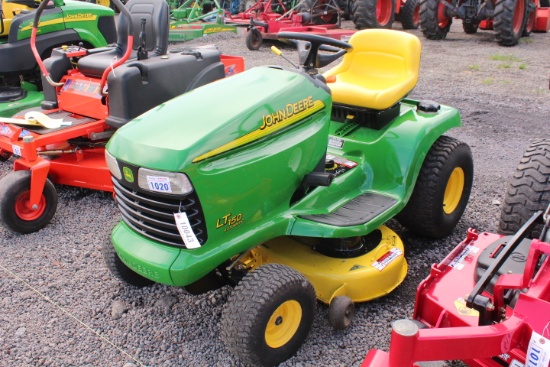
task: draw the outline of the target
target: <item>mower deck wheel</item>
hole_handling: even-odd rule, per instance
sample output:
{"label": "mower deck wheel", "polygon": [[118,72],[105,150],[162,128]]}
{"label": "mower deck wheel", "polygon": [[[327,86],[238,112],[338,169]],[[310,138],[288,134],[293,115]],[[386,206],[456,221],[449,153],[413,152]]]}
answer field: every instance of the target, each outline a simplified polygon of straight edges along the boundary
{"label": "mower deck wheel", "polygon": [[355,307],[353,302],[351,298],[346,296],[337,296],[330,302],[329,309],[329,321],[334,328],[338,330],[343,330],[349,327],[354,318],[355,314]]}
{"label": "mower deck wheel", "polygon": [[222,313],[221,322],[221,337],[227,349],[241,360],[245,365],[264,366],[274,366],[291,357],[300,348],[307,336],[313,323],[316,303],[315,290],[309,281],[301,274],[287,266],[274,263],[270,263],[259,267],[246,275],[234,289]]}
{"label": "mower deck wheel", "polygon": [[[501,211],[501,215],[499,225],[499,233],[507,235],[515,234],[527,220],[531,218],[535,212],[546,209],[550,203],[550,139],[546,139],[534,142],[526,149],[510,182]],[[529,238],[539,238],[542,228],[542,223],[536,225],[532,232],[527,234]]]}
{"label": "mower deck wheel", "polygon": [[0,162],[4,162],[8,160],[10,158],[12,154],[9,152],[5,151],[0,148]]}
{"label": "mower deck wheel", "polygon": [[420,19],[420,9],[419,0],[407,0],[403,6],[400,11],[400,19],[403,29],[416,29],[419,27]]}
{"label": "mower deck wheel", "polygon": [[57,193],[53,184],[47,178],[41,198],[36,208],[31,208],[29,204],[30,195],[31,171],[22,170],[20,171],[13,171],[0,180],[0,223],[7,229],[15,233],[25,234],[35,232],[46,226],[52,219],[56,211],[58,200]]}
{"label": "mower deck wheel", "polygon": [[439,2],[439,0],[422,0],[420,4],[420,26],[423,34],[427,39],[434,40],[440,40],[446,38],[452,23],[452,17],[448,16],[446,12],[446,8],[444,4]]}
{"label": "mower deck wheel", "polygon": [[434,238],[441,238],[451,233],[460,219],[467,205],[473,181],[473,160],[471,151],[468,145],[453,138],[442,135],[433,145],[425,158],[411,197],[404,209],[396,217],[400,223],[412,232],[422,236]]}
{"label": "mower deck wheel", "polygon": [[106,238],[102,244],[102,253],[107,267],[113,276],[125,283],[129,285],[141,288],[142,287],[153,285],[155,282],[142,276],[131,269],[122,262],[115,250],[109,238]]}
{"label": "mower deck wheel", "polygon": [[259,50],[261,46],[263,41],[263,37],[260,31],[256,28],[251,28],[248,32],[246,36],[246,45],[249,50],[256,51],[254,50]]}

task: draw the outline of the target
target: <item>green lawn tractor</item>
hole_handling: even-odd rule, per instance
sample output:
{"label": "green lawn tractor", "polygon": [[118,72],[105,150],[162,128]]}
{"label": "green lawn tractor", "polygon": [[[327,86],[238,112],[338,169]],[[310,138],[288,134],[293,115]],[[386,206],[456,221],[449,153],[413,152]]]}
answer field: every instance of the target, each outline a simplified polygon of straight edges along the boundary
{"label": "green lawn tractor", "polygon": [[[0,43],[0,117],[11,117],[22,110],[39,106],[43,99],[41,78],[37,63],[31,48],[30,40],[35,10],[25,10],[20,12],[11,19],[9,32],[2,36]],[[54,48],[64,45],[81,45],[85,48],[94,48],[106,46],[116,40],[116,30],[113,10],[102,6],[79,1],[64,0],[55,0],[44,11],[38,30],[38,34],[36,38],[36,49],[42,59],[48,58]],[[36,8],[41,2],[16,0],[18,4],[24,4]],[[10,3],[3,0],[2,7]]]}
{"label": "green lawn tractor", "polygon": [[[384,224],[393,217],[417,235],[438,238],[451,233],[467,205],[473,178],[472,154],[468,145],[443,134],[462,125],[458,110],[432,101],[419,101],[406,98],[418,81],[421,47],[418,37],[407,33],[383,29],[356,31],[348,43],[316,35],[281,31],[279,38],[296,44],[300,58],[299,67],[256,67],[235,76],[194,90],[151,110],[119,129],[107,144],[106,159],[112,175],[115,195],[123,218],[102,248],[109,271],[126,283],[141,287],[155,282],[184,287],[191,293],[200,293],[227,284],[236,285],[221,316],[221,337],[228,350],[248,365],[276,365],[293,355],[305,340],[312,325],[316,298],[329,306],[329,320],[336,329],[346,329],[354,315],[354,302],[362,302],[386,295],[402,282],[407,271],[402,240]],[[341,63],[322,74],[317,71],[343,56]],[[205,101],[224,101],[216,108],[205,109]]]}

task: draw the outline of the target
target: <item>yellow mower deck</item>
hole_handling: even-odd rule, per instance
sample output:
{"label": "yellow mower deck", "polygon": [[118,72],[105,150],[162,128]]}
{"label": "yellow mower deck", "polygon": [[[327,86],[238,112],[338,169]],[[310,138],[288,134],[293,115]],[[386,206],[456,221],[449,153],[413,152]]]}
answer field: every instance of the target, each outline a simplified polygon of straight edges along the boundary
{"label": "yellow mower deck", "polygon": [[361,256],[350,258],[336,258],[326,256],[315,251],[309,246],[289,237],[281,237],[273,240],[252,250],[249,266],[258,267],[267,263],[279,263],[290,267],[302,273],[314,286],[318,299],[326,304],[330,304],[331,300],[338,296],[348,296],[355,302],[365,302],[388,294],[404,280],[408,269],[404,254],[403,243],[396,233],[387,227],[381,225],[382,239],[373,250]]}

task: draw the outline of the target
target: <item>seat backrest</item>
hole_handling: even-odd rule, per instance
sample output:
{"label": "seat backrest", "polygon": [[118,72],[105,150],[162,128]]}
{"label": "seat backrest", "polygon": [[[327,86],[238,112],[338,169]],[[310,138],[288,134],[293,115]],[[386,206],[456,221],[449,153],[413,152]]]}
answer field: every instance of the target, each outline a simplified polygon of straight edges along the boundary
{"label": "seat backrest", "polygon": [[323,74],[327,78],[328,84],[333,93],[333,98],[335,102],[382,110],[391,106],[412,91],[418,80],[421,50],[421,44],[417,36],[404,32],[384,29],[367,29],[356,32],[348,42],[353,46],[353,50],[345,54],[340,64]]}
{"label": "seat backrest", "polygon": [[117,27],[117,42],[116,47],[110,47],[100,52],[93,53],[78,60],[78,69],[85,75],[91,77],[101,77],[104,71],[113,63],[115,58],[119,59],[123,56],[127,49],[128,35],[128,25],[131,20],[134,39],[132,47],[134,51],[130,57],[131,59],[136,57],[136,52],[140,46],[141,20],[145,18],[145,33],[146,39],[145,50],[149,52],[149,56],[158,56],[166,54],[168,47],[168,37],[170,16],[168,3],[164,0],[129,0],[125,6],[129,10],[131,17],[130,21],[122,12],[119,17]]}
{"label": "seat backrest", "polygon": [[[125,4],[131,15],[132,29],[134,40],[133,49],[137,50],[140,45],[139,35],[141,31],[141,19],[145,19],[146,51],[152,52],[156,55],[162,55],[166,53],[168,48],[168,37],[170,17],[168,3],[164,0],[130,0]],[[129,20],[122,12],[119,17],[118,28],[118,44],[122,45],[122,50],[126,51],[128,32],[128,24]]]}

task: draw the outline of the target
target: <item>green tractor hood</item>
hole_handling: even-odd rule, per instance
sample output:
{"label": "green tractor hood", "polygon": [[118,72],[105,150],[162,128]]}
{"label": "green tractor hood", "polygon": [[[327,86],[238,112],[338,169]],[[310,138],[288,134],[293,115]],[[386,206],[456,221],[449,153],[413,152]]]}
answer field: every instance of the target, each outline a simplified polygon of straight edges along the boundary
{"label": "green tractor hood", "polygon": [[[298,122],[320,110],[331,107],[330,96],[324,86],[313,79],[297,72],[269,67],[259,67],[207,85],[180,96],[149,111],[118,130],[109,142],[108,151],[120,160],[143,167],[176,172],[181,171],[190,164],[221,156],[228,152],[265,139]],[[258,89],[259,85],[268,87]]]}

